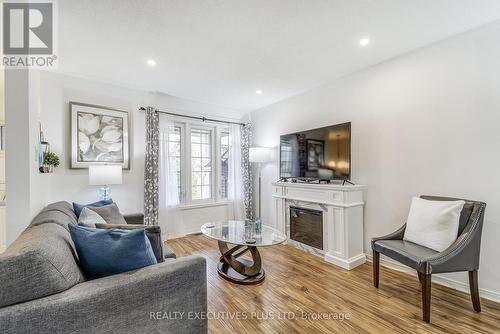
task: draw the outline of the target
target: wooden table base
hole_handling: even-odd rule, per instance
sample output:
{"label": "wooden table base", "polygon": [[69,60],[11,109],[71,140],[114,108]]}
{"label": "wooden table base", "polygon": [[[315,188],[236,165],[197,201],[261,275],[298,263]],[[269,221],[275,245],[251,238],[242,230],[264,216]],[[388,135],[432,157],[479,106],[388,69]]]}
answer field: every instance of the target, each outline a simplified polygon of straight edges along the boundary
{"label": "wooden table base", "polygon": [[[257,284],[263,281],[265,277],[265,274],[262,266],[260,254],[255,246],[249,246],[237,245],[232,248],[229,248],[227,243],[218,240],[219,249],[221,253],[220,261],[218,265],[218,273],[223,278],[234,283],[246,285],[252,285]],[[238,258],[250,250],[252,261],[246,259]]]}

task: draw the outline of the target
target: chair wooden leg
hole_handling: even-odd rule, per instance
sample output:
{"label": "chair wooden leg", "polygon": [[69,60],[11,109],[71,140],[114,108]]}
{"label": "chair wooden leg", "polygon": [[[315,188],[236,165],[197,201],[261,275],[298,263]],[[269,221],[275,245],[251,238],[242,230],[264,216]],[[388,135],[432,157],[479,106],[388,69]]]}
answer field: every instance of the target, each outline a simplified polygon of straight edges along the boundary
{"label": "chair wooden leg", "polygon": [[422,308],[423,320],[428,323],[430,322],[431,297],[431,275],[427,275],[419,273],[418,273],[422,288]]}
{"label": "chair wooden leg", "polygon": [[379,269],[380,253],[373,250],[373,283],[375,288],[379,288]]}
{"label": "chair wooden leg", "polygon": [[481,312],[480,298],[479,294],[478,281],[478,275],[477,271],[469,271],[469,282],[471,297],[473,305],[474,310],[477,312]]}

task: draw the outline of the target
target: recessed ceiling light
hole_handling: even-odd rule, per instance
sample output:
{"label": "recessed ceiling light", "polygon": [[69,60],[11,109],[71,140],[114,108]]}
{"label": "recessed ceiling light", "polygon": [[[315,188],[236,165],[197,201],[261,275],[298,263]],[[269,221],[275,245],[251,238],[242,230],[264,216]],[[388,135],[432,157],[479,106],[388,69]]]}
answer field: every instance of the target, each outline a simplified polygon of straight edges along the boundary
{"label": "recessed ceiling light", "polygon": [[151,59],[150,59],[148,60],[147,61],[147,65],[148,65],[152,67],[156,66],[157,64],[155,60]]}
{"label": "recessed ceiling light", "polygon": [[258,89],[257,91],[256,89],[256,94],[260,95],[264,92],[262,90]]}
{"label": "recessed ceiling light", "polygon": [[372,41],[368,38],[363,38],[359,41],[359,45],[363,47],[366,46],[368,46],[371,42]]}

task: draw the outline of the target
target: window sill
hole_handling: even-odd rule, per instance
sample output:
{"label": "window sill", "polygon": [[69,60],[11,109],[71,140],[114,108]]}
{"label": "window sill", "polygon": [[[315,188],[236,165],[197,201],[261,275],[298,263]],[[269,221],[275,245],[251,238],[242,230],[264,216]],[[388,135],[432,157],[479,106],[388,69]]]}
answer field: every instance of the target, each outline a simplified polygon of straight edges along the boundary
{"label": "window sill", "polygon": [[175,207],[175,209],[182,211],[187,210],[191,210],[195,209],[212,207],[225,206],[232,204],[232,202],[230,201],[220,201],[216,202],[208,202],[204,203],[188,204],[181,204]]}

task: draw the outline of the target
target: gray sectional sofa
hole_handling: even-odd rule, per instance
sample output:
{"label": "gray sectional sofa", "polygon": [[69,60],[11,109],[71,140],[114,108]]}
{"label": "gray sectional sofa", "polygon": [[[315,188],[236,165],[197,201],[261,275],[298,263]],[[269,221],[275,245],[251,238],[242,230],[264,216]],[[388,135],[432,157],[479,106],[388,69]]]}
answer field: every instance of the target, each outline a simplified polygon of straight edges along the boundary
{"label": "gray sectional sofa", "polygon": [[[206,260],[195,255],[174,260],[175,254],[160,242],[160,248],[167,260],[152,266],[120,274],[88,281],[79,266],[78,258],[68,230],[68,224],[77,224],[77,219],[71,205],[67,201],[50,204],[40,212],[22,234],[0,256],[0,333],[144,333],[204,333],[208,332],[206,319],[207,303]],[[142,216],[132,215],[125,218],[130,228],[141,228]],[[147,235],[152,242],[154,237]]]}

